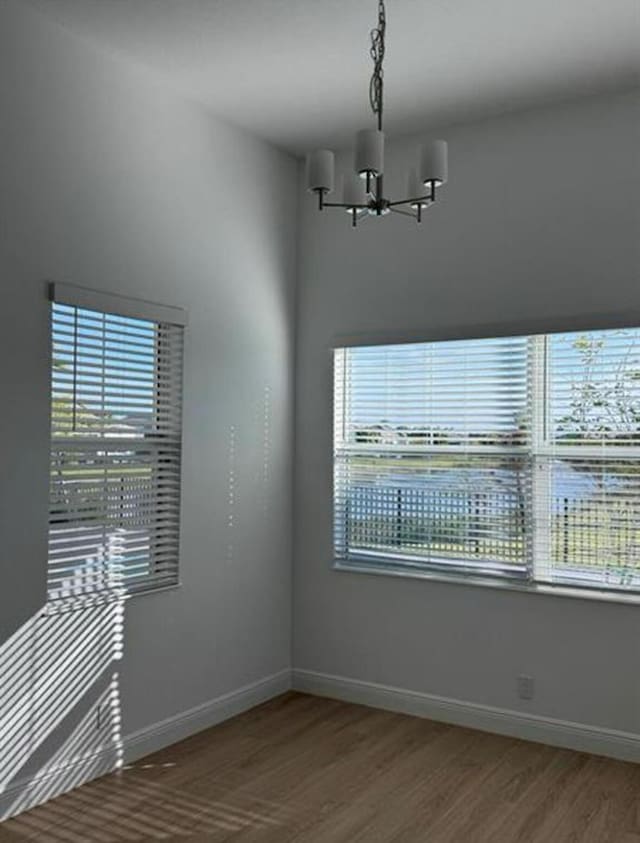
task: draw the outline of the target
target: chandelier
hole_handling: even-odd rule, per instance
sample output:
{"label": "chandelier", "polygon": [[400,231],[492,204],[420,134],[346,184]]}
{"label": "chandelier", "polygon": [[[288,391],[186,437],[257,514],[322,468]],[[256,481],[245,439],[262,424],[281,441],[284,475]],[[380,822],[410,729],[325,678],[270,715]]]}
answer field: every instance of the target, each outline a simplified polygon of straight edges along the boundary
{"label": "chandelier", "polygon": [[384,152],[385,136],[383,130],[383,63],[385,51],[386,14],[384,0],[378,0],[378,26],[371,31],[370,53],[374,66],[369,88],[370,106],[377,120],[377,129],[362,129],[356,134],[354,172],[345,176],[343,202],[327,202],[324,197],[334,190],[335,158],[333,151],[326,149],[315,150],[307,158],[307,189],[318,196],[318,208],[334,207],[344,209],[350,214],[354,228],[360,217],[366,215],[381,216],[392,212],[412,217],[420,224],[423,212],[436,201],[437,189],[447,181],[448,169],[447,143],[443,140],[435,140],[422,146],[418,159],[418,166],[410,169],[408,175],[407,194],[409,198],[391,201],[384,194]]}

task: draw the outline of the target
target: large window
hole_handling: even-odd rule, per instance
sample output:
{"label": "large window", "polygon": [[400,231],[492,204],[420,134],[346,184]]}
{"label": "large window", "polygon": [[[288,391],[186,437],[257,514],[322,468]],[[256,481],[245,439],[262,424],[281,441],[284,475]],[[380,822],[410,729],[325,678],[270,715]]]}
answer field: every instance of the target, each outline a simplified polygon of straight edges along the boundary
{"label": "large window", "polygon": [[51,309],[51,428],[48,584],[50,601],[113,590],[132,592],[178,583],[183,329],[185,312],[63,285],[53,285]]}
{"label": "large window", "polygon": [[401,570],[429,569],[534,582],[623,590],[640,590],[640,329],[613,330],[336,349],[335,356],[334,509],[335,554],[341,564]]}

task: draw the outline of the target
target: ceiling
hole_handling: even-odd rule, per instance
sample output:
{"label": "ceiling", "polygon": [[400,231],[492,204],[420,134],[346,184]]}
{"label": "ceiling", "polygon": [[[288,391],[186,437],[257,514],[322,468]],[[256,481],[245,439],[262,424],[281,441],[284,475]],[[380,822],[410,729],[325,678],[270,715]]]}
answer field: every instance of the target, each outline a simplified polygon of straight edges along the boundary
{"label": "ceiling", "polygon": [[[371,124],[367,90],[371,69],[368,32],[376,24],[377,0],[23,0],[102,48],[148,68],[178,91],[207,105],[213,112],[297,154],[315,145],[344,145],[355,130]],[[627,88],[640,84],[640,0],[387,0],[387,52],[385,60],[385,129],[399,133],[409,133],[583,95]]]}

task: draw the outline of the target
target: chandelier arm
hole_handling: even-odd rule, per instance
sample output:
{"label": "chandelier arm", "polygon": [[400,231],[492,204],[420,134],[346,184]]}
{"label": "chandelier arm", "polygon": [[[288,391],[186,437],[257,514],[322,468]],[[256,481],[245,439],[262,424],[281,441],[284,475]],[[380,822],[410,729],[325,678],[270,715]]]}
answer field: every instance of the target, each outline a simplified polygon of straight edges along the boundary
{"label": "chandelier arm", "polygon": [[368,209],[370,206],[367,204],[359,204],[355,205],[351,204],[330,202],[324,202],[322,207],[335,207],[349,209],[355,208],[359,210],[362,209]]}
{"label": "chandelier arm", "polygon": [[402,210],[396,207],[390,207],[390,211],[393,213],[400,214],[404,216],[410,217],[418,221],[418,214],[414,213],[404,210]]}
{"label": "chandelier arm", "polygon": [[370,54],[374,64],[374,70],[370,81],[369,94],[371,108],[377,119],[377,129],[382,131],[383,117],[383,63],[385,51],[386,13],[384,0],[378,0],[378,25],[370,32],[371,43]]}
{"label": "chandelier arm", "polygon": [[430,193],[423,196],[393,201],[388,202],[388,207],[393,207],[412,203],[427,202],[434,202],[435,198]]}

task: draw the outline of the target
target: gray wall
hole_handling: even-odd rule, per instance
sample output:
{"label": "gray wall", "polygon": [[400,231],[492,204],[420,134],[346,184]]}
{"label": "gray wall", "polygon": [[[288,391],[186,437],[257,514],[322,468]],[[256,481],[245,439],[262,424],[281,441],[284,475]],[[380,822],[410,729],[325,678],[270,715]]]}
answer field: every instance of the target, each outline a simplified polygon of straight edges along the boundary
{"label": "gray wall", "polygon": [[[639,276],[640,112],[638,95],[630,93],[611,98],[585,101],[448,130],[451,182],[420,228],[401,217],[368,220],[354,232],[343,213],[317,213],[311,197],[304,196],[298,302],[296,485],[294,576],[294,663],[295,667],[629,731],[640,731],[640,688],[639,669],[640,608],[482,588],[331,571],[331,345],[339,335],[428,337],[466,334],[490,324],[507,332],[577,325],[594,314],[640,312]],[[391,147],[388,183],[393,193],[404,191],[403,167],[418,142],[401,141]],[[536,676],[536,699],[529,703],[516,699],[515,675],[523,671]]]}
{"label": "gray wall", "polygon": [[[295,274],[299,268],[297,470],[295,586],[295,666],[515,708],[514,675],[525,670],[538,678],[534,712],[632,730],[640,729],[637,643],[640,615],[636,608],[464,587],[331,572],[331,345],[337,334],[456,334],[490,322],[516,330],[604,311],[638,310],[638,99],[627,95],[450,130],[452,182],[420,230],[398,218],[370,221],[355,233],[341,213],[318,216],[305,196],[301,240],[297,235],[298,170],[290,158],[164,91],[142,72],[115,61],[10,0],[1,0],[0,7],[0,274],[3,296],[0,311],[0,537],[0,722],[14,742],[1,748],[0,786],[54,766],[101,740],[90,716],[118,677],[113,715],[125,735],[290,666],[291,621],[292,377]],[[41,620],[45,577],[48,467],[48,312],[44,282],[55,279],[187,307],[190,313],[185,363],[182,588],[131,599],[124,608],[123,660],[116,662],[121,620],[119,607]],[[409,143],[392,148],[391,161],[403,162]]]}
{"label": "gray wall", "polygon": [[[188,308],[191,319],[186,334],[181,588],[134,598],[125,604],[124,657],[118,668],[124,733],[131,732],[289,667],[291,632],[292,341],[296,246],[297,168],[293,159],[163,90],[142,72],[102,54],[19,4],[0,2],[0,274],[3,294],[0,312],[0,448],[0,659],[17,661],[35,647],[89,647],[78,631],[57,641],[47,631],[37,642],[31,633],[33,618],[45,600],[48,469],[48,311],[44,282],[54,279]],[[234,498],[230,499],[230,474],[234,477]]]}

